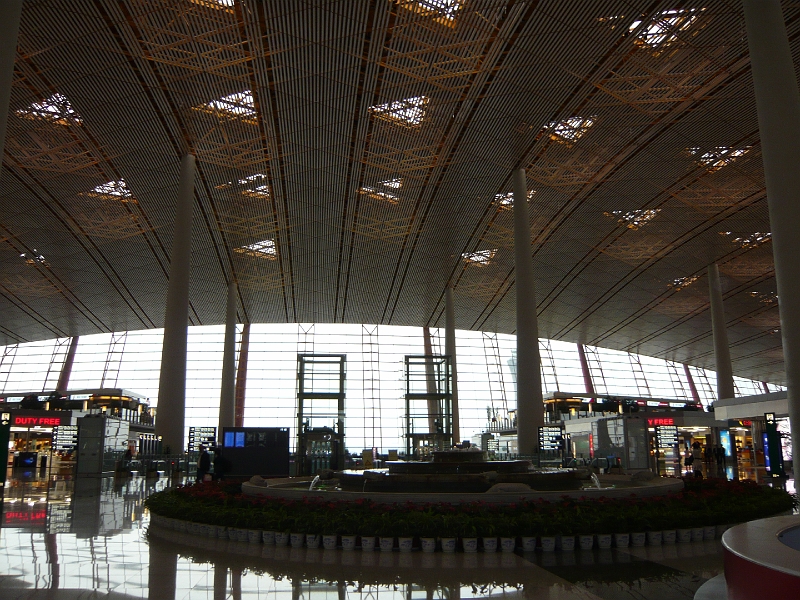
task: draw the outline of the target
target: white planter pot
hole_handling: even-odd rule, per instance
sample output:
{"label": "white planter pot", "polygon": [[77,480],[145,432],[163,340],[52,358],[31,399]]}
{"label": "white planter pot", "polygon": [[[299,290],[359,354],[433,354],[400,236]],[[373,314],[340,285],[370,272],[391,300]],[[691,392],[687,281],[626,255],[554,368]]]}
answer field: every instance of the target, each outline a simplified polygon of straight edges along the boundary
{"label": "white planter pot", "polygon": [[467,538],[462,538],[462,543],[464,553],[476,553],[478,550],[478,538],[469,537]]}
{"label": "white planter pot", "polygon": [[341,538],[342,550],[354,550],[356,546],[356,535],[342,535]]}
{"label": "white planter pot", "polygon": [[536,537],[530,536],[522,536],[521,538],[522,550],[528,552],[535,551],[536,547]]}
{"label": "white planter pot", "polygon": [[509,537],[500,537],[500,543],[501,551],[507,553],[514,552],[516,545],[516,539]]}
{"label": "white planter pot", "polygon": [[394,545],[394,537],[379,537],[379,547],[382,552],[392,552]]}
{"label": "white planter pot", "polygon": [[407,553],[412,551],[413,545],[413,537],[398,537],[398,547],[400,552]]}
{"label": "white planter pot", "polygon": [[555,536],[543,536],[540,538],[541,544],[541,548],[543,552],[555,552],[556,540]]}
{"label": "white planter pot", "polygon": [[238,532],[239,532],[238,528],[234,528],[232,527],[227,530],[228,535],[228,539],[232,541],[238,541]]}
{"label": "white planter pot", "polygon": [[324,549],[329,550],[333,550],[337,548],[337,535],[322,535],[322,544]]}
{"label": "white planter pot", "polygon": [[299,533],[290,533],[289,540],[291,547],[296,548],[302,547],[305,540],[305,534]]}
{"label": "white planter pot", "polygon": [[321,541],[321,535],[317,534],[306,534],[306,546],[309,548],[319,548]]}
{"label": "white planter pot", "polygon": [[248,532],[250,530],[239,528],[237,534],[237,540],[235,541],[244,542],[248,542],[249,539]]}
{"label": "white planter pot", "polygon": [[218,537],[217,530],[217,526],[215,525],[207,525],[206,528],[206,536],[210,538],[216,538]]}
{"label": "white planter pot", "polygon": [[618,533],[614,535],[614,542],[617,548],[627,548],[630,543],[630,535],[627,533]]}
{"label": "white planter pot", "polygon": [[361,549],[364,551],[371,551],[375,549],[375,536],[365,536],[367,537],[361,536]]}
{"label": "white planter pot", "polygon": [[612,534],[597,534],[597,538],[598,548],[603,549],[607,549],[611,547],[612,543]]}
{"label": "white planter pot", "polygon": [[187,532],[187,528],[188,524],[187,521],[181,519],[177,519],[176,521],[176,525],[175,529],[179,532],[183,533]]}
{"label": "white planter pot", "polygon": [[660,546],[662,543],[662,531],[648,531],[646,535],[647,535],[647,544],[651,546]]}
{"label": "white planter pot", "polygon": [[456,549],[456,537],[446,537],[440,539],[442,551],[446,553],[454,553]]}
{"label": "white planter pot", "polygon": [[421,538],[421,548],[424,553],[431,553],[435,552],[436,546],[436,542],[435,538]]}
{"label": "white planter pot", "polygon": [[275,541],[276,531],[262,531],[262,540],[264,544],[269,545],[274,545]]}
{"label": "white planter pot", "polygon": [[574,551],[575,547],[575,536],[561,536],[560,541],[560,547],[562,551],[566,552],[570,552]]}
{"label": "white planter pot", "polygon": [[716,526],[703,526],[703,540],[705,541],[714,540],[716,536]]}
{"label": "white planter pot", "polygon": [[216,534],[217,538],[224,539],[228,539],[228,534],[227,529],[229,529],[225,526],[218,526],[220,525],[216,526]]}
{"label": "white planter pot", "polygon": [[262,531],[258,530],[247,530],[248,542],[251,543],[261,543],[262,539]]}
{"label": "white planter pot", "polygon": [[630,535],[631,546],[636,547],[640,547],[645,546],[646,542],[646,536],[645,532],[635,532]]}
{"label": "white planter pot", "polygon": [[290,540],[290,534],[285,532],[275,532],[275,545],[279,547],[284,547],[288,545]]}
{"label": "white planter pot", "polygon": [[195,534],[203,537],[207,537],[208,535],[208,526],[205,524],[198,524]]}
{"label": "white planter pot", "polygon": [[698,527],[696,528],[692,528],[691,533],[691,541],[696,542],[703,541],[703,527]]}
{"label": "white planter pot", "polygon": [[493,553],[497,551],[498,545],[498,541],[497,537],[482,537],[482,544],[484,552],[489,553]]}
{"label": "white planter pot", "polygon": [[671,545],[676,543],[677,538],[677,534],[676,530],[664,530],[662,533],[662,543],[666,545]]}
{"label": "white planter pot", "polygon": [[579,546],[581,550],[591,550],[593,546],[594,542],[594,535],[579,535]]}
{"label": "white planter pot", "polygon": [[686,543],[691,542],[691,535],[692,529],[679,528],[677,531],[677,543]]}

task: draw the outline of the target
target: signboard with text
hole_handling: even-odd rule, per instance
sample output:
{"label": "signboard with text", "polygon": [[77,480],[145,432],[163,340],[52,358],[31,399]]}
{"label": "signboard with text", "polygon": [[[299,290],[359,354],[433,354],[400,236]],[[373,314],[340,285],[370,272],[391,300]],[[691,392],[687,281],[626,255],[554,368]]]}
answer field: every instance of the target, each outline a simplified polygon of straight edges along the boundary
{"label": "signboard with text", "polygon": [[540,452],[561,452],[563,435],[561,427],[543,426],[539,428],[539,436]]}
{"label": "signboard with text", "polygon": [[52,428],[71,424],[71,411],[50,411],[28,410],[15,410],[11,412],[11,427],[23,427],[30,428],[35,427]]}

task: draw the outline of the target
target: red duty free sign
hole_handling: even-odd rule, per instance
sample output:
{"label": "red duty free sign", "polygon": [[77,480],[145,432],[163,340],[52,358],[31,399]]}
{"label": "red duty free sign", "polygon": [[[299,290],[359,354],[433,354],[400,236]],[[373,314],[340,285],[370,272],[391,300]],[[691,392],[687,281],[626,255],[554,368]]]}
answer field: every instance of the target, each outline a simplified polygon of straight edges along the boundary
{"label": "red duty free sign", "polygon": [[20,410],[11,412],[11,425],[15,427],[45,427],[49,428],[56,427],[63,425],[69,425],[71,420],[71,411],[50,411]]}

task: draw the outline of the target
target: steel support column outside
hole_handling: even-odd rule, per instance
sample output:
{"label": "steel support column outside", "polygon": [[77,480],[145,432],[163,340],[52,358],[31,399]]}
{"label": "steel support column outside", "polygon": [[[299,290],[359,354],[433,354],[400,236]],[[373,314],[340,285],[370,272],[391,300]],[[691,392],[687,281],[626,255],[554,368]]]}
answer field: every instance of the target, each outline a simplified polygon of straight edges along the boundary
{"label": "steel support column outside", "polygon": [[795,468],[800,464],[800,350],[800,259],[800,241],[796,229],[800,216],[800,96],[780,0],[744,0],[743,4],[757,108],[772,237],[772,248],[777,286],[782,339]]}
{"label": "steel support column outside", "polygon": [[[426,364],[426,392],[432,396],[428,400],[428,433],[436,433],[436,422],[438,418],[439,408],[438,403],[433,396],[437,392],[433,363],[429,361]],[[432,357],[433,353],[430,329],[426,324],[423,328],[424,355]]]}
{"label": "steel support column outside", "polygon": [[713,262],[708,267],[710,305],[717,380],[717,399],[735,398],[735,390],[733,380],[732,367],[725,318],[721,287],[717,265]]}
{"label": "steel support column outside", "polygon": [[250,324],[246,323],[243,327],[242,335],[240,345],[238,366],[235,387],[235,416],[234,425],[237,427],[243,427],[243,421],[245,405],[246,383],[249,349]]}
{"label": "steel support column outside", "polygon": [[236,383],[235,360],[235,348],[237,305],[237,288],[235,282],[232,277],[227,287],[226,314],[221,383],[218,429],[218,435],[221,439],[222,427],[234,427],[235,419],[235,399]]}
{"label": "steel support column outside", "polygon": [[181,159],[180,178],[177,199],[174,235],[171,255],[159,384],[158,409],[155,427],[156,434],[161,436],[164,449],[169,448],[171,453],[182,453],[184,448],[185,399],[189,297],[189,281],[191,250],[191,225],[194,196],[195,156],[188,154]]}
{"label": "steel support column outside", "polygon": [[695,403],[701,404],[701,400],[696,386],[690,371],[688,364],[684,363],[683,365],[685,374],[690,390],[693,399]]}
{"label": "steel support column outside", "polygon": [[461,443],[460,432],[460,426],[458,401],[457,371],[455,325],[455,320],[453,304],[453,295],[452,286],[448,285],[445,294],[445,355],[451,356],[451,364],[452,386],[451,392],[452,402],[452,412],[453,444]]}
{"label": "steel support column outside", "polygon": [[57,382],[56,391],[61,392],[65,392],[68,388],[72,369],[79,339],[78,335],[71,338],[70,345]]}
{"label": "steel support column outside", "polygon": [[7,120],[13,77],[13,70],[18,42],[18,36],[22,5],[22,0],[3,0],[0,4],[0,129],[0,157],[3,156],[7,125]]}
{"label": "steel support column outside", "polygon": [[588,362],[583,344],[579,343],[577,345],[579,357],[584,383],[586,393],[593,396],[595,392]]}
{"label": "steel support column outside", "polygon": [[518,169],[513,172],[514,216],[514,234],[516,305],[517,377],[517,411],[516,415],[518,442],[518,450],[521,455],[528,455],[538,451],[538,428],[544,425],[544,413],[541,380],[541,366],[538,342],[538,329],[534,275],[531,251],[531,236],[527,200],[527,189],[525,169]]}

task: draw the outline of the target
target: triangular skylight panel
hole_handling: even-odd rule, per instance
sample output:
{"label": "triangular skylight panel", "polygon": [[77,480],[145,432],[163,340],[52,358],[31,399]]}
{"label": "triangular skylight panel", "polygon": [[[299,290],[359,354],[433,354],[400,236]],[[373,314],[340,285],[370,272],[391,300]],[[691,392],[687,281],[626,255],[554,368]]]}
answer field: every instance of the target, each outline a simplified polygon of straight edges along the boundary
{"label": "triangular skylight panel", "polygon": [[750,145],[742,148],[734,149],[729,147],[719,146],[704,152],[699,148],[695,147],[687,149],[687,152],[694,157],[697,163],[705,167],[711,172],[715,171],[730,164],[750,150]]}
{"label": "triangular skylight panel", "polygon": [[230,118],[236,118],[248,121],[256,121],[257,115],[255,108],[253,95],[249,89],[245,91],[234,93],[195,107],[198,110],[212,113]]}
{"label": "triangular skylight panel", "polygon": [[[641,29],[635,38],[638,43],[654,48],[669,46],[678,40],[678,34],[688,29],[699,15],[699,11],[695,9],[674,9],[664,11],[658,14]],[[644,21],[638,20],[632,23],[628,29],[632,32],[638,30]]]}
{"label": "triangular skylight panel", "polygon": [[493,249],[489,250],[483,250],[472,252],[462,254],[462,258],[466,263],[475,265],[476,266],[484,266],[490,263],[497,251],[497,249]]}
{"label": "triangular skylight panel", "polygon": [[261,197],[270,198],[270,191],[268,183],[267,175],[260,173],[256,173],[231,182],[216,186],[219,189],[233,188],[239,190],[242,195],[257,197]]}
{"label": "triangular skylight panel", "polygon": [[560,121],[552,122],[546,125],[544,129],[549,131],[551,139],[557,141],[571,143],[581,138],[595,122],[595,116],[588,117],[573,117]]}
{"label": "triangular skylight panel", "polygon": [[417,96],[391,102],[370,107],[370,111],[378,117],[387,120],[410,126],[419,126],[425,117],[425,109],[428,102],[428,98],[424,96]]}
{"label": "triangular skylight panel", "polygon": [[123,179],[115,181],[111,181],[97,186],[88,192],[85,192],[83,195],[108,199],[115,199],[124,202],[136,202],[131,191]]}
{"label": "triangular skylight panel", "polygon": [[604,215],[610,217],[616,217],[619,224],[623,224],[630,229],[635,230],[640,228],[657,216],[661,209],[637,209],[629,211],[616,210],[609,212],[604,212]]}
{"label": "triangular skylight panel", "polygon": [[259,258],[265,258],[273,260],[277,258],[277,248],[273,239],[265,239],[265,240],[233,249],[235,252]]}
{"label": "triangular skylight panel", "polygon": [[82,119],[76,112],[67,98],[59,93],[57,93],[44,101],[31,104],[29,107],[16,111],[18,115],[24,118],[35,119],[42,119],[63,125],[82,124]]}
{"label": "triangular skylight panel", "polygon": [[452,20],[455,16],[462,4],[462,0],[416,0],[412,2],[406,2],[406,6],[412,5],[416,5],[417,11],[426,13]]}

